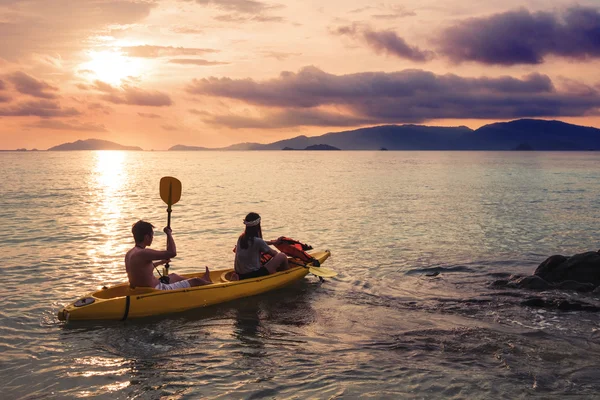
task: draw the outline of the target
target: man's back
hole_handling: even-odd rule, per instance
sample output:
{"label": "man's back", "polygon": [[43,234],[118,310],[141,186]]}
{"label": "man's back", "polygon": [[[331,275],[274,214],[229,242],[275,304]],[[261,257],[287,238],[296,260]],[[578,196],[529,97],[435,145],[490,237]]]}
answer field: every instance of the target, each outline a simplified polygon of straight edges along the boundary
{"label": "man's back", "polygon": [[144,250],[136,246],[128,251],[125,257],[125,264],[130,286],[135,287],[156,287],[160,281],[153,275],[153,262],[143,257]]}

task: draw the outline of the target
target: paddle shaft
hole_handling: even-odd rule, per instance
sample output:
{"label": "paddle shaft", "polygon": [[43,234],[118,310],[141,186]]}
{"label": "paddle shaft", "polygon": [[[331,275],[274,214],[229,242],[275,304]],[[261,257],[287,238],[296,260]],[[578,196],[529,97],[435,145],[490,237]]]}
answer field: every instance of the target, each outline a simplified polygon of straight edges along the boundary
{"label": "paddle shaft", "polygon": [[[171,215],[172,209],[171,210],[172,196],[172,182],[169,182],[169,189],[167,205],[168,205],[167,212],[168,214],[167,227],[170,228],[171,219]],[[164,269],[164,273],[167,277],[168,275],[169,265],[168,261],[165,265]],[[167,247],[168,245],[168,238],[167,236]]]}
{"label": "paddle shaft", "polygon": [[308,268],[311,273],[319,277],[320,280],[323,281],[323,277],[325,277],[329,278],[337,275],[337,273],[332,270],[325,268],[321,267],[317,267],[295,261],[291,259],[287,259],[289,263],[307,268]]}

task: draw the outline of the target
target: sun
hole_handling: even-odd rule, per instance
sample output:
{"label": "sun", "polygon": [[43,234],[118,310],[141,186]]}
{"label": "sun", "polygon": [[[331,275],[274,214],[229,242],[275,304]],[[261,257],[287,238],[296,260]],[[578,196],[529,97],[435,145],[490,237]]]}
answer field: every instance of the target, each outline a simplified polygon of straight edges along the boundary
{"label": "sun", "polygon": [[89,77],[95,80],[97,79],[110,84],[117,85],[121,84],[123,80],[129,77],[138,77],[142,72],[142,65],[140,61],[130,57],[124,56],[121,52],[114,50],[104,50],[102,51],[89,51],[88,53],[90,60],[80,65],[80,69],[90,74]]}

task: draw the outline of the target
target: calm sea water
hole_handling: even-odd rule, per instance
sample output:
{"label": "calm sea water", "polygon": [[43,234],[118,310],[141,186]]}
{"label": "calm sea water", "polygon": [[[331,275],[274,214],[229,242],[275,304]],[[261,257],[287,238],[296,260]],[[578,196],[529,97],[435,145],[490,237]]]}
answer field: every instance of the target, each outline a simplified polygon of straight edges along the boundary
{"label": "calm sea water", "polygon": [[[0,386],[3,398],[297,398],[555,398],[596,396],[600,387],[600,315],[587,312],[563,312],[522,307],[519,302],[536,292],[497,289],[490,284],[500,276],[531,273],[549,254],[570,254],[597,249],[600,223],[600,153],[482,152],[56,152],[0,153],[2,281],[0,288]],[[157,187],[162,176],[175,176],[183,182],[183,198],[173,207],[172,224],[179,255],[172,263],[172,272],[193,272],[205,265],[219,270],[232,267],[234,245],[248,211],[261,213],[265,238],[287,235],[333,253],[325,265],[340,274],[322,284],[313,276],[279,291],[208,308],[158,318],[110,323],[59,323],[56,310],[88,292],[126,280],[122,258],[131,245],[130,224],[143,217],[158,226],[154,247],[162,247],[167,214]],[[599,304],[598,295],[557,292],[548,294]]]}

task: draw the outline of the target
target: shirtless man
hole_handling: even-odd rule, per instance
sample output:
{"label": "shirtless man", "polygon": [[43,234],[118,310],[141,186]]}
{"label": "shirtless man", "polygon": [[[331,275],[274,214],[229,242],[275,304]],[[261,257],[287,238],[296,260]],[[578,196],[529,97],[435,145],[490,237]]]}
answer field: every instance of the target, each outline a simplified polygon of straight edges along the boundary
{"label": "shirtless man", "polygon": [[167,263],[172,258],[176,256],[176,248],[170,227],[165,227],[163,231],[167,234],[167,250],[161,251],[145,248],[152,244],[154,234],[153,225],[147,222],[141,220],[132,225],[132,231],[136,245],[128,251],[125,257],[125,264],[128,277],[131,287],[150,287],[162,290],[167,290],[178,289],[211,284],[208,267],[203,277],[187,279],[176,274],[169,274],[170,282],[169,284],[162,283],[155,277],[153,271],[154,267]]}

